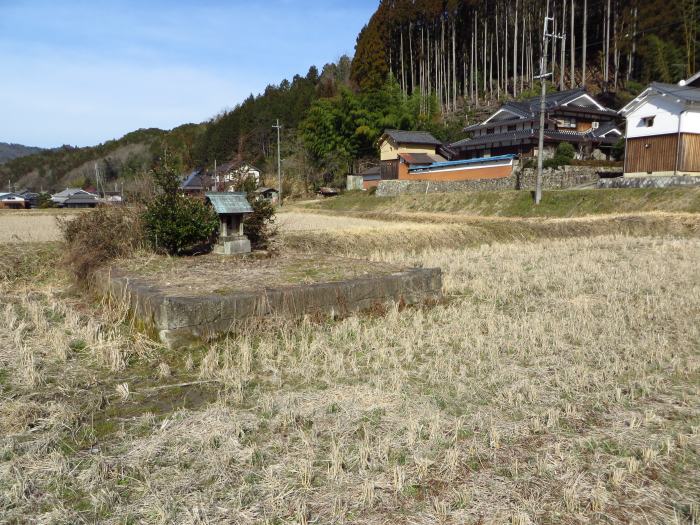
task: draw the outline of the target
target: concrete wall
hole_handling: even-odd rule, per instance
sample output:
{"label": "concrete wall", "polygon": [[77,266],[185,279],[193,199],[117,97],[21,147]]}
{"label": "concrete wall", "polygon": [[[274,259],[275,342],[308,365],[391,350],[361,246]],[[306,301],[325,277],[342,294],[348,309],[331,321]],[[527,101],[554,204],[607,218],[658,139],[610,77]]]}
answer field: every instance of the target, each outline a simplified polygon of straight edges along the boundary
{"label": "concrete wall", "polygon": [[346,188],[349,191],[355,190],[359,190],[363,189],[363,177],[360,175],[347,175]]}
{"label": "concrete wall", "polygon": [[[515,169],[513,174],[506,177],[459,181],[425,181],[391,180],[380,181],[376,192],[376,196],[393,196],[403,194],[438,193],[473,191],[524,190],[531,190],[535,188],[536,174],[536,169]],[[543,189],[566,189],[585,184],[595,183],[600,179],[598,172],[603,171],[607,174],[622,174],[622,168],[603,168],[584,166],[564,166],[557,169],[544,169],[543,174]]]}

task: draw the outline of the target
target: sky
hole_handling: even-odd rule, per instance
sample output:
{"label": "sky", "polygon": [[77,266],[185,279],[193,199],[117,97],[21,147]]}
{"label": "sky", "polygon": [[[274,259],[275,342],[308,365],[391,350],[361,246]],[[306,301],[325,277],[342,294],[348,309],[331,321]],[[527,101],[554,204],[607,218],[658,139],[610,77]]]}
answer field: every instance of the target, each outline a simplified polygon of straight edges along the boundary
{"label": "sky", "polygon": [[201,122],[280,81],[298,74],[305,75],[312,64],[321,67],[345,54],[352,56],[357,35],[378,5],[378,0],[272,0],[260,1],[188,0],[110,0],[0,0],[0,141],[43,147],[95,145],[139,128],[156,127],[167,129],[189,122]]}

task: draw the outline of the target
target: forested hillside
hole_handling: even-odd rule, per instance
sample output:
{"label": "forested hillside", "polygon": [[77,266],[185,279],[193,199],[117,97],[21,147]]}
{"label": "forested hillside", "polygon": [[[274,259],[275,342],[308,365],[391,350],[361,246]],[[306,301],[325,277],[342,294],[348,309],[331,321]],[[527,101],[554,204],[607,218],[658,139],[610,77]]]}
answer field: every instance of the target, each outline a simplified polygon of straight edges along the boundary
{"label": "forested hillside", "polygon": [[427,0],[382,0],[378,9],[358,38],[351,78],[364,90],[381,86],[389,71],[397,78],[404,93],[436,94],[441,108],[446,112],[458,110],[462,96],[473,105],[481,99],[499,99],[506,96],[516,97],[531,88],[540,72],[541,43],[546,4],[550,4],[550,32],[562,37],[550,39],[547,70],[553,72],[553,82],[559,89],[587,85],[597,91],[617,91],[631,81],[646,82],[652,80],[673,82],[692,74],[700,67],[696,50],[700,10],[696,0]]}
{"label": "forested hillside", "polygon": [[[237,158],[252,162],[272,176],[276,170],[276,118],[282,126],[282,166],[285,179],[290,185],[285,194],[305,192],[323,183],[341,182],[344,174],[376,159],[375,142],[384,128],[426,129],[447,142],[462,137],[461,129],[494,109],[503,100],[536,95],[546,0],[383,0],[358,37],[354,59],[345,56],[319,70],[312,66],[305,76],[298,75],[269,87],[205,123],[185,125],[168,132],[154,129],[133,132],[120,139],[90,148],[66,147],[11,161],[0,167],[0,183],[6,188],[8,179],[36,188],[89,183],[95,161],[108,182],[120,180],[129,184],[139,180],[155,164],[165,159],[180,171]],[[697,0],[550,0],[550,31],[560,37],[550,39],[547,68],[552,73],[550,89],[585,86],[614,108],[625,102],[652,80],[674,82],[700,69],[700,61],[696,51],[700,10]]]}
{"label": "forested hillside", "polygon": [[0,165],[10,160],[34,154],[42,151],[42,148],[25,146],[20,144],[8,143],[0,142]]}

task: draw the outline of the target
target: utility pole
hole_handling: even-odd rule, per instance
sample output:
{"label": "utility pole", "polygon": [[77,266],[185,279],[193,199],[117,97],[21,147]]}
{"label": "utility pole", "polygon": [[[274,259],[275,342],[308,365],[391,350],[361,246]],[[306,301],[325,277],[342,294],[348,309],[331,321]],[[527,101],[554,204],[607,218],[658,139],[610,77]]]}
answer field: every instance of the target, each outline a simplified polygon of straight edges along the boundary
{"label": "utility pole", "polygon": [[281,126],[278,119],[276,119],[276,125],[272,126],[273,128],[277,130],[277,156],[278,178],[278,195],[279,205],[282,206],[282,197],[281,174],[281,165],[280,142],[280,134]]}
{"label": "utility pole", "polygon": [[542,181],[543,159],[546,98],[546,80],[547,76],[552,75],[552,72],[546,72],[549,37],[562,38],[562,37],[548,33],[549,26],[549,22],[555,19],[549,17],[549,8],[550,2],[547,0],[544,20],[543,33],[542,54],[540,58],[540,73],[539,78],[541,82],[541,87],[538,149],[537,172],[535,194],[535,205],[539,205],[542,195]]}

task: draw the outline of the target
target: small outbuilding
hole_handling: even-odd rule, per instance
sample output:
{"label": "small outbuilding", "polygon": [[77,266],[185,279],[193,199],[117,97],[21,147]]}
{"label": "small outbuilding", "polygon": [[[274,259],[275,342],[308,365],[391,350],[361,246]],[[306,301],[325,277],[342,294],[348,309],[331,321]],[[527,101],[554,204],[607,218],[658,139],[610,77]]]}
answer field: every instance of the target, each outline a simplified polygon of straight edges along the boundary
{"label": "small outbuilding", "polygon": [[264,200],[269,202],[273,204],[277,203],[279,199],[279,193],[277,189],[268,187],[261,187],[257,189],[256,188],[255,193],[258,199]]}
{"label": "small outbuilding", "polygon": [[231,255],[251,253],[251,244],[243,230],[243,221],[246,215],[253,212],[244,192],[209,192],[205,194],[206,202],[212,206],[220,218],[219,236],[218,241],[214,248],[215,253],[223,255]]}

